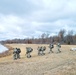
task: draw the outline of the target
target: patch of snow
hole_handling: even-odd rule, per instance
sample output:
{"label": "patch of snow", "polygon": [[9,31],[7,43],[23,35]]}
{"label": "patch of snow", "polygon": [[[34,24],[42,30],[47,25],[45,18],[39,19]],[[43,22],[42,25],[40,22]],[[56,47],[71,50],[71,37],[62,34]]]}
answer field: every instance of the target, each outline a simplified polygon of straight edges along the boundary
{"label": "patch of snow", "polygon": [[0,45],[0,53],[1,53],[8,50],[9,49],[1,44]]}

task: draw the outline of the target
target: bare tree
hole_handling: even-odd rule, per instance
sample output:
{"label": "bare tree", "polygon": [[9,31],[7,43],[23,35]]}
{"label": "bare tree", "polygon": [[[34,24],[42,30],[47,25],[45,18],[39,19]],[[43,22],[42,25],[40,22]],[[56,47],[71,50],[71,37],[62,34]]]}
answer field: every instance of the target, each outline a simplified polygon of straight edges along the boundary
{"label": "bare tree", "polygon": [[76,44],[76,34],[74,35],[73,36],[73,43]]}
{"label": "bare tree", "polygon": [[69,31],[67,35],[66,36],[66,43],[69,44],[73,44],[73,31]]}
{"label": "bare tree", "polygon": [[60,30],[58,34],[59,39],[60,41],[64,41],[65,30],[63,29],[64,30]]}

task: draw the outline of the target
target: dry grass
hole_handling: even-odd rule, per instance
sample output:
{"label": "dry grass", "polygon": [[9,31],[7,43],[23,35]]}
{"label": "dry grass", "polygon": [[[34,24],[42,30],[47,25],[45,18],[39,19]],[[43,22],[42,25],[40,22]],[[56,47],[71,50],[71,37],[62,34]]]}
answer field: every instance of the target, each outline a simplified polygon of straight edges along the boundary
{"label": "dry grass", "polygon": [[[0,58],[0,68],[1,66],[0,71],[0,75],[76,75],[76,52],[70,51],[71,46],[72,47],[76,47],[76,45],[63,45],[61,49],[62,52],[58,54],[56,54],[56,45],[55,48],[53,49],[54,53],[48,54],[49,49],[48,46],[49,45],[44,45],[44,44],[41,46],[46,46],[47,48],[48,49],[44,52],[47,53],[43,56],[38,56],[37,53],[37,47],[42,45],[38,44],[40,45],[32,44],[34,45],[30,44],[26,44],[28,45],[22,44],[12,44],[8,45],[10,44],[6,45],[9,46],[13,48],[17,47],[21,48],[21,59],[17,60],[14,61],[11,54],[11,56],[3,57],[5,58]],[[31,53],[32,57],[32,58],[27,59],[25,55],[26,49],[26,47],[31,47],[35,50]]]}

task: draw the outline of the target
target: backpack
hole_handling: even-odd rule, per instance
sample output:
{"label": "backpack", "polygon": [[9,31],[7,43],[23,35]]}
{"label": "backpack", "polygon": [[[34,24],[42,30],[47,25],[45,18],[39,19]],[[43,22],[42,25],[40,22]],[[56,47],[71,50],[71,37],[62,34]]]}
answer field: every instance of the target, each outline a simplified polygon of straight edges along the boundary
{"label": "backpack", "polygon": [[22,53],[21,52],[20,48],[17,48],[18,53]]}

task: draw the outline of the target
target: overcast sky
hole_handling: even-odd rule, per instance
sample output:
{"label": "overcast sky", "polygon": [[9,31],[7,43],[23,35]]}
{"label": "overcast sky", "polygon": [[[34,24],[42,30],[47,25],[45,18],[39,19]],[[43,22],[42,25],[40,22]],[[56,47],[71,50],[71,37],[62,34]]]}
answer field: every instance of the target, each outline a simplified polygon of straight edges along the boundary
{"label": "overcast sky", "polygon": [[74,30],[72,31],[76,32],[76,0],[0,0],[0,40],[12,39],[17,38],[39,37],[42,33],[44,33],[48,32],[50,35],[54,35],[58,33],[61,29],[65,29],[66,31],[70,30]]}

